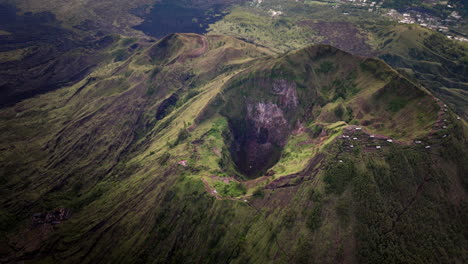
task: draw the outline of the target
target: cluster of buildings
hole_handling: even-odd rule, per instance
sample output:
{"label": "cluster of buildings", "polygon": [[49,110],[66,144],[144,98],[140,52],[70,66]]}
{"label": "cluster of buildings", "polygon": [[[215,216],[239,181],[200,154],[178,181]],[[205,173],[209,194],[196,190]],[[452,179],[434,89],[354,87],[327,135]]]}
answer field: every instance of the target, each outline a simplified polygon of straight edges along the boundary
{"label": "cluster of buildings", "polygon": [[416,24],[445,34],[448,38],[456,40],[468,42],[468,39],[464,37],[451,35],[450,32],[449,25],[459,22],[462,18],[457,11],[453,11],[447,18],[443,18],[439,17],[417,10],[410,10],[402,14],[391,8],[386,14],[387,16],[392,18],[396,20],[401,23],[408,24]]}
{"label": "cluster of buildings", "polygon": [[[449,26],[462,22],[463,18],[457,10],[455,6],[448,4],[448,1],[427,0],[427,3],[446,6],[446,9],[451,11],[449,15],[445,17],[435,15],[423,8],[410,8],[403,13],[401,13],[394,9],[381,8],[385,1],[386,0],[326,0],[323,2],[334,3],[333,7],[337,8],[345,4],[349,5],[372,12],[377,12],[394,20],[404,24],[415,24],[443,33],[450,39],[461,41],[468,42],[468,38],[454,33],[450,30]],[[269,12],[270,16],[275,17],[283,15],[283,12],[270,9]],[[264,0],[253,0],[257,5],[261,4]],[[348,12],[344,11],[343,14],[348,16]]]}
{"label": "cluster of buildings", "polygon": [[450,39],[466,42],[468,42],[468,38],[457,36],[448,35],[446,36]]}
{"label": "cluster of buildings", "polygon": [[445,4],[448,10],[452,10],[447,17],[440,17],[427,12],[423,9],[413,8],[408,9],[405,13],[401,13],[394,9],[380,9],[385,0],[380,1],[364,0],[340,0],[341,3],[346,3],[365,8],[368,8],[368,12],[383,11],[380,13],[401,23],[408,24],[416,24],[443,33],[450,39],[461,41],[468,42],[468,38],[451,33],[449,26],[460,22],[463,18],[453,5],[448,4],[448,1],[431,1],[432,4]]}

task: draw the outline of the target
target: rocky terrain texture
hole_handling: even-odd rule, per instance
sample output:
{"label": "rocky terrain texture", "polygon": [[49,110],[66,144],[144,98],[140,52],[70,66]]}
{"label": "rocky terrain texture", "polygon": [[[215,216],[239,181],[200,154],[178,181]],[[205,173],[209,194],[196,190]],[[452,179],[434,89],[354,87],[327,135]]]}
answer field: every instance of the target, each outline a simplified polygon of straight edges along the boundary
{"label": "rocky terrain texture", "polygon": [[322,263],[349,262],[401,261],[416,258],[429,262],[448,261],[463,262],[465,258],[463,237],[466,195],[466,123],[426,90],[410,81],[379,60],[357,57],[327,45],[312,46],[279,56],[264,48],[229,37],[217,35],[173,34],[155,43],[120,40],[103,50],[108,55],[119,49],[126,51],[124,59],[114,59],[97,67],[80,81],[1,109],[2,233],[2,262],[54,262],[83,263],[133,262],[178,263],[182,262],[279,263],[286,261],[307,264],[313,258]]}
{"label": "rocky terrain texture", "polygon": [[[283,52],[254,41],[218,34],[171,34],[158,40],[117,34],[118,21],[101,32],[74,28],[71,22],[63,22],[69,8],[55,4],[60,8],[50,13],[15,13],[16,20],[38,25],[38,34],[30,36],[14,23],[0,29],[1,65],[1,99],[6,98],[0,109],[0,263],[397,263],[467,263],[466,251],[467,187],[467,125],[460,105],[447,100],[416,75],[429,69],[421,66],[429,55],[437,57],[431,67],[442,73],[440,81],[449,77],[458,83],[465,67],[457,58],[435,54],[464,52],[461,46],[449,52],[437,37],[417,28],[387,26],[396,32],[382,31],[382,47],[377,55],[389,62],[402,63],[397,71],[379,58],[356,55],[352,51],[366,51],[361,47],[347,51],[325,44],[314,44]],[[114,2],[113,8],[124,10],[140,1]],[[315,21],[300,27],[323,26],[325,36],[334,28]],[[95,8],[96,3],[73,1],[71,7],[85,6]],[[442,46],[421,46],[421,41],[434,41]],[[102,1],[100,7],[112,12],[108,2]],[[89,15],[92,22],[92,12],[79,14],[77,20]],[[338,46],[343,39],[336,37],[330,43]],[[365,36],[352,27],[361,41]],[[353,48],[348,40],[342,49]],[[349,24],[336,24],[347,29]],[[420,32],[417,38],[409,33]]]}

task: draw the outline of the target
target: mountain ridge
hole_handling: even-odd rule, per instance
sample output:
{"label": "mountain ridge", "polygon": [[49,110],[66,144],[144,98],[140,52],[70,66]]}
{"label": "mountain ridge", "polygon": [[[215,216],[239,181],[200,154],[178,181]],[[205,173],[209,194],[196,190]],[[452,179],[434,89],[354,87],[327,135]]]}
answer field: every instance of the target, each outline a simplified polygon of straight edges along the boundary
{"label": "mountain ridge", "polygon": [[[466,256],[462,249],[466,239],[453,233],[463,234],[465,190],[466,124],[427,91],[416,85],[378,59],[357,57],[326,45],[312,46],[280,56],[266,49],[231,37],[218,35],[174,34],[153,43],[143,43],[132,53],[100,65],[79,83],[37,96],[0,110],[2,187],[1,210],[4,252],[1,261],[92,263],[127,262],[178,263],[182,262],[279,263],[286,261],[308,263],[311,257],[322,263],[345,261],[352,263],[381,261],[384,254],[387,261],[401,261],[420,258],[428,262],[448,260],[462,263]],[[119,41],[117,46],[105,49],[110,54],[135,44]],[[416,231],[423,218],[438,228]],[[236,158],[236,149],[244,150],[252,163]],[[425,241],[425,234],[430,234],[432,241],[421,249],[418,241]],[[264,157],[257,149],[270,153]]]}

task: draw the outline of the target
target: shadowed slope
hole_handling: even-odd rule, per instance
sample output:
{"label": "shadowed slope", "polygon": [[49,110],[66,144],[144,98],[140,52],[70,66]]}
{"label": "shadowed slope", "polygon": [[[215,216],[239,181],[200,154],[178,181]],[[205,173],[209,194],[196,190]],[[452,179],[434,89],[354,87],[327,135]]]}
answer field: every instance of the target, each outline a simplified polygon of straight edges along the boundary
{"label": "shadowed slope", "polygon": [[[428,262],[462,262],[466,257],[463,238],[466,192],[466,125],[427,92],[406,79],[379,60],[356,57],[327,45],[312,46],[277,57],[268,50],[230,37],[175,34],[149,46],[143,45],[133,53],[127,50],[134,44],[121,43],[110,52],[125,48],[125,52],[97,68],[79,83],[29,99],[0,111],[0,177],[1,259],[6,262],[99,263],[127,262],[132,263],[306,263],[312,258],[320,263],[369,262],[407,262],[415,258]],[[43,215],[57,215],[53,221],[41,221]],[[421,140],[425,145],[413,143],[414,139]],[[259,178],[248,182],[246,176]],[[373,144],[381,144],[378,152]]]}

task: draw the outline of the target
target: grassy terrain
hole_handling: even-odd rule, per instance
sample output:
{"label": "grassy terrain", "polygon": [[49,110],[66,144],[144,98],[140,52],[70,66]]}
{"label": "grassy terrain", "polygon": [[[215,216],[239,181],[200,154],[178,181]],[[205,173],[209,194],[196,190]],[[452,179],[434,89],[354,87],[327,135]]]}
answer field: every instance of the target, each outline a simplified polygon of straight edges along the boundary
{"label": "grassy terrain", "polygon": [[[326,43],[355,54],[369,56],[378,56],[393,67],[398,69],[408,77],[419,82],[436,95],[441,98],[466,119],[467,115],[464,105],[466,101],[466,67],[467,47],[463,42],[448,40],[443,35],[416,25],[402,25],[385,19],[381,14],[345,5],[335,8],[329,3],[313,1],[302,3],[278,1],[269,1],[261,4],[232,8],[226,17],[210,27],[211,33],[220,33],[234,36],[266,46],[278,52],[282,52],[302,47],[309,43]],[[281,11],[282,15],[272,16],[269,10]]]}
{"label": "grassy terrain", "polygon": [[[0,109],[0,258],[2,262],[55,263],[351,263],[466,263],[467,171],[466,139],[468,135],[467,124],[436,99],[418,81],[429,80],[417,75],[433,71],[461,86],[464,68],[458,56],[465,51],[465,46],[443,41],[436,35],[421,28],[396,25],[353,9],[349,16],[320,2],[269,1],[259,6],[235,6],[227,17],[214,25],[209,35],[174,34],[153,43],[136,38],[114,36],[113,42],[101,51],[105,58],[79,81]],[[390,63],[385,54],[394,54],[405,59],[398,72],[379,59],[357,56],[326,45],[303,45],[325,41],[325,35],[334,25],[351,30]],[[144,2],[75,2],[69,5],[53,5],[59,14],[75,23],[97,15],[96,10],[105,10],[100,19],[114,16]],[[58,208],[69,208],[72,217],[53,223],[38,223],[33,220],[36,213],[52,212]],[[243,160],[235,156],[239,147],[248,150],[253,173],[248,174],[241,170]],[[21,60],[23,50],[0,54],[6,61]],[[125,28],[131,19],[124,14],[112,24],[119,29]],[[272,18],[269,9],[284,11],[282,16]],[[67,14],[91,7],[74,18]],[[341,41],[338,30],[333,32],[333,41]],[[38,11],[47,7],[34,4],[29,8]],[[318,24],[324,20],[349,24]],[[265,157],[257,149],[269,151]],[[325,31],[312,30],[318,25]],[[384,139],[371,139],[372,134]]]}
{"label": "grassy terrain", "polygon": [[[227,16],[209,27],[210,34],[223,34],[237,37],[264,46],[278,53],[301,48],[309,44],[326,43],[355,54],[367,56],[378,56],[395,68],[418,81],[447,103],[461,115],[467,117],[463,105],[466,100],[466,54],[466,44],[444,39],[442,35],[415,25],[399,25],[382,16],[386,9],[379,12],[368,12],[367,9],[345,4],[338,5],[325,1],[310,1],[300,2],[276,0],[259,3],[248,2],[242,5],[232,5],[226,10]],[[124,1],[101,1],[97,3],[86,1],[72,1],[65,5],[51,1],[36,1],[22,0],[13,2],[25,12],[50,11],[55,14],[65,28],[76,30],[73,26],[78,25],[91,26],[89,33],[94,31],[98,28],[106,32],[117,32],[129,35],[142,35],[131,26],[141,23],[141,19],[131,14],[135,8],[144,13],[154,2],[146,0]],[[0,54],[0,58],[10,61],[24,55],[25,50],[18,50],[7,53]],[[418,4],[417,2],[388,1],[384,4],[390,7]],[[183,1],[179,4],[186,6],[197,6],[197,1]],[[429,5],[424,8],[435,9],[441,12],[447,12],[435,5]],[[116,50],[114,55],[123,57],[124,50]],[[272,10],[282,12],[280,15],[273,15]],[[217,4],[216,0],[206,4]],[[234,1],[228,4],[238,3]],[[457,57],[451,56],[457,53]]]}
{"label": "grassy terrain", "polygon": [[465,43],[448,41],[442,34],[435,33],[423,28],[415,26],[411,27],[401,25],[393,28],[389,33],[382,33],[387,32],[385,28],[376,35],[381,37],[381,46],[385,53],[380,57],[412,78],[421,82],[424,86],[432,91],[459,113],[466,118],[467,114],[463,105],[467,98],[466,92],[467,84],[466,74],[467,70],[466,65],[466,58],[468,54],[468,47]]}
{"label": "grassy terrain", "polygon": [[[338,138],[349,124],[372,120],[376,116],[393,117],[360,124],[367,130],[391,135],[402,141],[425,137],[437,118],[438,105],[430,95],[378,60],[360,58],[327,46],[313,46],[278,57],[267,49],[229,37],[213,35],[176,34],[131,53],[116,52],[132,45],[133,39],[121,39],[106,50],[115,59],[96,68],[88,77],[73,85],[29,99],[1,111],[1,206],[3,258],[10,261],[25,259],[32,262],[122,262],[161,263],[202,262],[259,263],[308,262],[311,256],[320,263],[381,261],[383,254],[388,261],[408,261],[414,257],[429,261],[464,261],[462,225],[466,183],[464,162],[465,126],[453,116],[450,137],[441,143],[439,138],[429,144],[442,146],[434,151],[423,151],[416,145],[387,146],[380,154],[375,155],[356,143],[356,151],[347,151]],[[243,121],[246,106],[256,102],[277,104],[291,124],[283,136],[287,139],[277,163],[271,168],[273,175],[246,181],[233,158],[231,148],[235,141],[233,120]],[[47,212],[59,207],[71,209],[72,217],[50,229],[50,224],[31,225],[31,215],[36,212]],[[435,228],[411,232],[429,219]],[[419,241],[427,241],[425,247],[416,249]]]}

